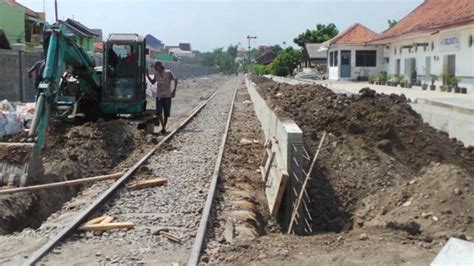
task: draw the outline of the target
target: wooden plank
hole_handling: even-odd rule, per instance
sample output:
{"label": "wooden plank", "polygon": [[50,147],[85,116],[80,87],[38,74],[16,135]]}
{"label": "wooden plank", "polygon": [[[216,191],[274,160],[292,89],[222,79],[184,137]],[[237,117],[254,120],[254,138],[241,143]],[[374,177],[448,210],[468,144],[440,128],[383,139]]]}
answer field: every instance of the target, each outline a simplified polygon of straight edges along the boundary
{"label": "wooden plank", "polygon": [[130,222],[118,222],[114,223],[98,224],[93,224],[89,225],[85,224],[85,225],[80,227],[79,229],[81,230],[94,231],[102,231],[116,229],[122,229],[124,228],[129,229],[134,228],[134,223]]}
{"label": "wooden plank", "polygon": [[92,219],[85,223],[86,224],[88,225],[100,223],[107,217],[109,216],[99,216],[101,217],[97,217]]}
{"label": "wooden plank", "polygon": [[292,231],[293,224],[295,220],[300,204],[306,188],[307,183],[310,178],[312,173],[318,156],[326,136],[326,132],[325,130],[322,136],[322,137],[315,155],[313,159],[309,170],[303,183],[296,202],[295,206],[293,210],[288,229],[287,233],[290,234]]}
{"label": "wooden plank", "polygon": [[115,217],[110,216],[106,216],[105,219],[100,222],[100,224],[106,224],[111,223],[114,218]]}
{"label": "wooden plank", "polygon": [[288,180],[288,172],[279,170],[277,167],[271,167],[270,173],[266,183],[265,191],[268,203],[270,213],[273,217],[277,216],[283,195],[286,188],[286,184]]}
{"label": "wooden plank", "polygon": [[164,178],[157,178],[155,179],[144,180],[138,181],[127,186],[127,189],[140,189],[155,186],[160,186],[168,183],[168,179]]}
{"label": "wooden plank", "polygon": [[275,157],[275,152],[272,152],[272,153],[267,163],[268,165],[269,166],[265,165],[263,178],[263,182],[266,183],[271,168]]}
{"label": "wooden plank", "polygon": [[94,182],[111,179],[117,179],[125,173],[121,172],[117,173],[86,178],[65,181],[46,184],[36,185],[32,186],[24,187],[9,189],[0,190],[0,195],[12,194],[22,192],[28,192],[47,189],[62,187],[67,186],[81,185],[87,183]]}

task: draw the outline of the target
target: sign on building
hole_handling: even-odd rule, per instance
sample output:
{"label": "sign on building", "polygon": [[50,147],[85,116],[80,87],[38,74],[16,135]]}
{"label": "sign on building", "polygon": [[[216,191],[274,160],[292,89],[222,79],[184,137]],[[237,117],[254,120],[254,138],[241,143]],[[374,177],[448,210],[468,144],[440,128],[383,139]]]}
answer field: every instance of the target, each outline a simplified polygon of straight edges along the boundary
{"label": "sign on building", "polygon": [[439,51],[442,52],[453,52],[460,51],[460,38],[459,34],[455,34],[457,35],[452,35],[440,37],[440,44]]}

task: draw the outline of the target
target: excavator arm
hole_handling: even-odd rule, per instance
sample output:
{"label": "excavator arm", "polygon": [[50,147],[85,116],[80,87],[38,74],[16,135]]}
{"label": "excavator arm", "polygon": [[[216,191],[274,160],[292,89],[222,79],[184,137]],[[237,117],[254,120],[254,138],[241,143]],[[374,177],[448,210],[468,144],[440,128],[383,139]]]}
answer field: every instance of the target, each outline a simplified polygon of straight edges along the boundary
{"label": "excavator arm", "polygon": [[[0,144],[0,166],[2,171],[0,175],[0,184],[24,186],[28,183],[40,181],[44,172],[41,155],[41,151],[45,145],[46,133],[49,120],[53,116],[65,116],[71,113],[64,110],[64,106],[60,107],[61,103],[68,102],[70,106],[65,108],[75,111],[81,97],[86,96],[93,101],[99,101],[101,81],[99,76],[94,69],[94,63],[85,50],[76,44],[75,37],[64,25],[57,23],[46,27],[43,44],[46,56],[42,82],[38,86],[34,117],[29,131],[27,143],[6,143]],[[79,95],[61,95],[60,88],[63,74],[67,69],[78,79],[80,86]],[[66,98],[70,101],[62,101]]]}

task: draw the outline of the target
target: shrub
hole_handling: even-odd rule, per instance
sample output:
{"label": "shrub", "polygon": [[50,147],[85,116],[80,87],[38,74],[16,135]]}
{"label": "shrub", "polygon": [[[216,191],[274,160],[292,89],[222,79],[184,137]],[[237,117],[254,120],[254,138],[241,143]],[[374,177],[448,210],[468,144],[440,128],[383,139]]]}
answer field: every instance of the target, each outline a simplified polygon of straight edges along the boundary
{"label": "shrub", "polygon": [[273,75],[280,76],[286,76],[290,75],[299,64],[300,64],[302,55],[300,51],[295,50],[290,47],[280,53],[268,67],[268,72]]}

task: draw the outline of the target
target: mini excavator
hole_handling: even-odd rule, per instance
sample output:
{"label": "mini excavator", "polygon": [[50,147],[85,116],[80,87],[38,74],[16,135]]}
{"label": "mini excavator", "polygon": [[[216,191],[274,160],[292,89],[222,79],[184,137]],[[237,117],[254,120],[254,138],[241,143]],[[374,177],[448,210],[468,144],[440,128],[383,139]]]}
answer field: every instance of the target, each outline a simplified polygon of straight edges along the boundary
{"label": "mini excavator", "polygon": [[102,67],[96,67],[92,56],[76,43],[76,37],[64,24],[56,23],[51,25],[47,25],[44,32],[43,43],[45,58],[45,66],[41,82],[38,86],[36,93],[35,113],[28,133],[27,141],[23,143],[0,143],[0,185],[24,186],[30,183],[38,183],[44,174],[41,152],[45,144],[48,123],[51,118],[55,118],[66,121],[74,120],[79,113],[87,117],[110,116],[121,114],[142,116],[146,110],[146,84],[145,77],[146,65],[145,52],[146,46],[145,39],[137,34],[110,34],[107,40],[104,44],[102,58]]}

